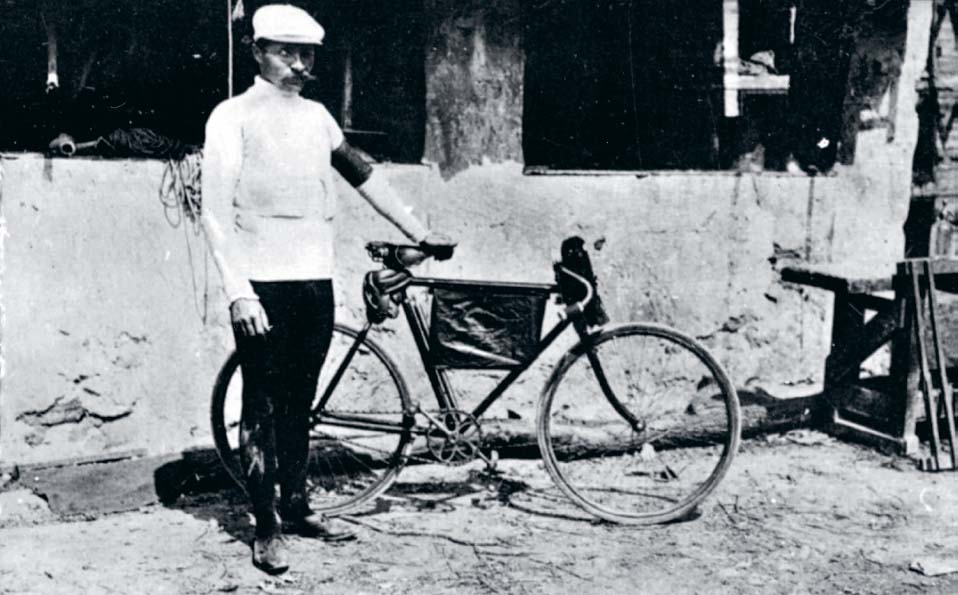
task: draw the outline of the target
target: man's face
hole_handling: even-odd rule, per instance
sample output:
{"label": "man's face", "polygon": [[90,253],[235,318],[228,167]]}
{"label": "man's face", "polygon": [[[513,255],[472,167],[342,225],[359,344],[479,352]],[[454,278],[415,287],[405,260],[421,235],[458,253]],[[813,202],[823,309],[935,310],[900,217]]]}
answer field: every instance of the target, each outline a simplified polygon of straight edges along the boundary
{"label": "man's face", "polygon": [[263,44],[255,44],[253,48],[254,58],[260,67],[260,75],[265,79],[284,90],[297,93],[301,92],[306,81],[313,77],[309,74],[315,62],[315,51],[313,45],[275,42],[268,41]]}

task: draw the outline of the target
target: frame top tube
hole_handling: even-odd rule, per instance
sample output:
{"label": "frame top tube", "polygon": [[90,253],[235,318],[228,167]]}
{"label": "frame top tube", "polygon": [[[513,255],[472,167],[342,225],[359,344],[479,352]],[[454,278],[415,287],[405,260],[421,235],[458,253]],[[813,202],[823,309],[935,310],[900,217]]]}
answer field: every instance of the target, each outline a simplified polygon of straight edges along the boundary
{"label": "frame top tube", "polygon": [[480,280],[449,279],[425,277],[413,277],[408,285],[423,287],[455,290],[460,289],[486,289],[490,291],[501,290],[527,293],[559,293],[558,285],[551,283],[534,283]]}

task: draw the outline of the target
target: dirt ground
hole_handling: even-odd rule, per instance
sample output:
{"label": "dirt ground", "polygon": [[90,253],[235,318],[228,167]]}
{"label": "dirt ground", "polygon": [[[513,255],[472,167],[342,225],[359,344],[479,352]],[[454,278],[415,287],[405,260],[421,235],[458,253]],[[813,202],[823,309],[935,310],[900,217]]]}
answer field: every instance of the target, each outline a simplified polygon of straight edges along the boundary
{"label": "dirt ground", "polygon": [[301,538],[290,538],[292,570],[280,578],[268,577],[250,565],[251,528],[242,498],[230,491],[183,496],[174,504],[79,521],[56,521],[25,493],[14,502],[9,491],[0,516],[0,593],[171,593],[334,593],[355,594],[510,593],[825,594],[958,593],[958,474],[919,472],[911,462],[803,430],[745,442],[728,476],[693,520],[664,526],[630,527],[593,522],[566,504],[553,491],[538,461],[500,460],[499,475],[484,475],[480,463],[450,469],[431,465],[407,470],[375,511],[352,519],[361,532],[359,540],[335,546]]}

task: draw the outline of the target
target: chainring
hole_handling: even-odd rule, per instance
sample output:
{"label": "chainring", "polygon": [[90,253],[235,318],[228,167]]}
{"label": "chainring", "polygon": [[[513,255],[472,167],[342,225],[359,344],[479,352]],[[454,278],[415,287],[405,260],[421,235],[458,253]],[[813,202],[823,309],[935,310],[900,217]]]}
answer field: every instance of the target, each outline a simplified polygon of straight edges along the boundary
{"label": "chainring", "polygon": [[482,443],[482,434],[480,425],[475,416],[465,410],[450,409],[433,416],[436,422],[430,420],[429,426],[426,432],[427,448],[436,461],[449,465],[460,465],[468,463],[474,460],[479,456]]}

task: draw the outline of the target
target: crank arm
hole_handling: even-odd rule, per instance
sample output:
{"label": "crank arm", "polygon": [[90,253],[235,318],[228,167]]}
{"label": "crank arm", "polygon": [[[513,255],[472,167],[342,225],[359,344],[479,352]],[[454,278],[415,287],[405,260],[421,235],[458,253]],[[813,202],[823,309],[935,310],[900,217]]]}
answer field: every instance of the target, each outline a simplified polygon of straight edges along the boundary
{"label": "crank arm", "polygon": [[425,417],[432,425],[440,430],[444,435],[448,437],[453,435],[453,433],[444,427],[444,425],[437,419],[426,411],[421,408],[417,406],[417,412]]}

